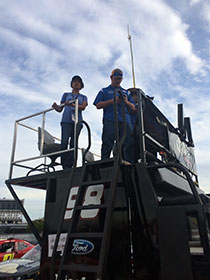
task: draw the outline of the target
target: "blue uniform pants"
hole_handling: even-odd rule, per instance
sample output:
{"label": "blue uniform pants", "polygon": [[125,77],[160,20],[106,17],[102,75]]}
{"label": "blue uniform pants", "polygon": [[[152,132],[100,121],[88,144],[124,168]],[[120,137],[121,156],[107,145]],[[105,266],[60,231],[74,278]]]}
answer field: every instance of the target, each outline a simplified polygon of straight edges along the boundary
{"label": "blue uniform pants", "polygon": [[[104,120],[103,126],[102,139],[101,158],[104,159],[108,159],[110,156],[114,143],[116,137],[115,136],[115,125],[114,121]],[[130,124],[126,123],[126,125],[127,135],[123,145],[123,156],[124,160],[125,160],[132,163],[133,162],[132,143],[132,138],[131,134],[132,132],[132,128]],[[122,122],[118,122],[119,134],[119,138],[120,140],[123,134],[123,124]]]}
{"label": "blue uniform pants", "polygon": [[[64,150],[68,148],[69,138],[70,140],[70,148],[74,148],[74,123],[61,122],[61,150]],[[71,152],[66,152],[61,154],[61,163],[63,167],[63,169],[70,168],[73,166],[74,156],[74,151],[69,151]],[[78,131],[78,137],[79,135],[83,125],[79,124]]]}

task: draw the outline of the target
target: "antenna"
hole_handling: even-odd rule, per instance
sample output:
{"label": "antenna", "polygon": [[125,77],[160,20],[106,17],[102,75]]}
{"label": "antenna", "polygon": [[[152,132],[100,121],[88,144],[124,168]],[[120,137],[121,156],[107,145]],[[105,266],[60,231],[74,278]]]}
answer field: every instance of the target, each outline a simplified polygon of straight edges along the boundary
{"label": "antenna", "polygon": [[208,43],[209,43],[209,48],[208,52],[209,58],[209,64],[210,62],[210,39]]}
{"label": "antenna", "polygon": [[128,38],[130,45],[131,59],[132,66],[132,70],[133,84],[134,89],[135,87],[135,80],[134,67],[133,54],[132,45],[131,36],[129,32],[129,25],[127,25],[128,33]]}

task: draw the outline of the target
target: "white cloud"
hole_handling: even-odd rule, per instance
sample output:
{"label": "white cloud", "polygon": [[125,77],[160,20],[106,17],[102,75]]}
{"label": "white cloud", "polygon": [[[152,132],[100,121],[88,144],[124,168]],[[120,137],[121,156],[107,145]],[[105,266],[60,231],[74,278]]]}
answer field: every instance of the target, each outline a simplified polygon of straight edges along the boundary
{"label": "white cloud", "polygon": [[[50,75],[59,75],[58,67],[60,62],[68,61],[67,65],[70,64],[75,67],[77,63],[87,65],[91,68],[104,66],[114,59],[116,64],[119,64],[130,73],[129,60],[130,62],[128,43],[126,37],[127,28],[126,27],[129,22],[133,32],[134,54],[144,70],[144,77],[149,79],[156,76],[159,72],[168,68],[173,64],[173,60],[179,57],[183,58],[189,70],[193,73],[197,73],[202,68],[202,60],[193,53],[191,43],[186,35],[187,25],[183,23],[178,15],[162,1],[136,1],[134,0],[129,3],[125,2],[120,7],[116,1],[110,3],[102,2],[96,5],[95,1],[89,1],[85,4],[79,2],[71,5],[71,9],[67,13],[68,2],[62,0],[62,5],[54,3],[46,2],[45,5],[46,15],[37,4],[34,10],[29,9],[27,2],[24,11],[17,5],[16,9],[12,10],[13,21],[17,20],[17,28],[13,31],[9,30],[8,33],[13,33],[13,38],[10,38],[10,44],[17,46],[30,57],[24,63],[33,71],[39,66],[46,78]],[[57,10],[55,18],[55,23],[52,22],[52,14]],[[2,37],[7,39],[9,35],[2,32]],[[77,23],[73,19],[74,15],[78,15]],[[107,20],[106,14],[109,14],[109,20]],[[17,33],[23,30],[21,36]],[[27,11],[28,17],[23,16]],[[11,24],[8,29],[12,29]]]}
{"label": "white cloud", "polygon": [[193,6],[201,2],[201,0],[190,0],[190,6]]}
{"label": "white cloud", "polygon": [[146,5],[150,13],[150,17],[148,21],[143,22],[143,30],[147,31],[143,33],[144,39],[144,43],[147,45],[142,44],[142,48],[144,48],[144,55],[146,55],[148,60],[151,61],[149,65],[155,74],[153,67],[158,71],[164,70],[170,67],[174,59],[178,58],[182,58],[185,62],[187,67],[191,73],[195,74],[200,70],[202,66],[202,62],[200,58],[195,55],[192,50],[192,46],[190,41],[187,35],[187,31],[188,27],[174,11],[166,5],[159,1],[153,1],[150,8],[150,2],[147,2]]}
{"label": "white cloud", "polygon": [[210,3],[206,1],[203,5],[203,13],[202,13],[205,20],[207,21],[208,25],[208,29],[207,29],[209,33],[210,31]]}
{"label": "white cloud", "polygon": [[[91,126],[94,152],[100,153],[100,141],[102,122],[102,111],[95,108],[92,103],[99,89],[109,84],[109,77],[111,70],[115,67],[121,67],[124,72],[124,79],[122,85],[128,89],[132,84],[129,44],[127,38],[127,24],[129,24],[132,37],[135,65],[136,83],[153,94],[158,105],[171,120],[176,120],[176,104],[185,95],[179,94],[172,96],[164,87],[164,83],[171,91],[175,84],[191,101],[186,104],[187,111],[194,121],[193,127],[196,131],[195,139],[199,146],[198,161],[201,165],[204,152],[207,146],[203,139],[209,139],[208,132],[204,125],[209,122],[209,104],[202,94],[198,96],[192,89],[181,88],[179,77],[184,75],[203,80],[201,75],[204,70],[204,58],[199,57],[195,52],[191,41],[187,34],[191,27],[190,23],[186,24],[182,16],[170,7],[170,3],[159,0],[140,0],[120,1],[111,1],[79,0],[70,2],[66,0],[56,1],[30,1],[23,0],[11,3],[3,0],[0,4],[1,13],[0,24],[1,43],[0,48],[0,78],[2,99],[0,102],[4,108],[5,117],[1,116],[1,123],[9,123],[3,131],[7,136],[2,140],[4,149],[1,173],[2,183],[7,176],[9,146],[14,120],[26,114],[33,113],[49,107],[53,101],[59,101],[63,92],[69,89],[69,82],[72,75],[79,74],[83,78],[85,85],[83,93],[88,95],[89,105],[83,116]],[[57,135],[60,135],[59,122],[61,115],[55,114],[50,120],[49,127],[52,131],[56,130]],[[205,19],[209,20],[209,6],[206,1]],[[171,80],[160,80],[162,73],[167,73]],[[174,70],[177,60],[181,63],[180,69]],[[201,101],[199,107],[195,105],[199,97]],[[85,140],[81,139],[81,146],[86,144]],[[208,166],[207,153],[204,162]],[[200,2],[193,0],[190,5]],[[201,132],[196,128],[202,127]],[[179,74],[174,78],[177,70]],[[167,98],[163,102],[164,94]],[[31,199],[38,199],[38,197],[31,197]]]}

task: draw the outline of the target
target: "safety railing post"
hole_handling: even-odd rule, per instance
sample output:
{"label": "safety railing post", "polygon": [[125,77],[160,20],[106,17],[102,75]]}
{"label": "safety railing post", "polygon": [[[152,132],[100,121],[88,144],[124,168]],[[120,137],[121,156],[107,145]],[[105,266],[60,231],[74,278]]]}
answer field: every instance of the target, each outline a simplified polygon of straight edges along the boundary
{"label": "safety railing post", "polygon": [[141,162],[145,164],[146,163],[145,146],[145,136],[144,125],[143,108],[143,99],[142,94],[140,90],[137,91],[137,92],[138,108],[137,114],[138,126],[138,130],[137,132],[139,137],[140,155]]}
{"label": "safety railing post", "polygon": [[77,164],[78,150],[78,134],[77,136],[78,127],[79,123],[78,125],[78,97],[75,101],[75,117],[74,132],[74,161],[73,165],[75,168]]}
{"label": "safety railing post", "polygon": [[[114,111],[115,129],[115,133],[116,145],[117,155],[119,155],[119,160],[122,161],[122,146],[126,138],[127,129],[126,128],[125,108],[126,104],[125,106],[124,98],[123,94],[121,90],[117,88],[114,92]],[[119,129],[118,116],[117,103],[116,101],[117,93],[119,93],[121,99],[122,105],[122,109],[123,127],[123,134],[120,140],[119,137]]]}
{"label": "safety railing post", "polygon": [[120,153],[119,140],[119,130],[118,117],[117,102],[116,100],[117,94],[119,90],[117,87],[114,92],[114,111],[115,131],[116,147],[116,156],[120,157],[120,161],[121,159]]}
{"label": "safety railing post", "polygon": [[14,130],[13,141],[12,150],[10,164],[9,179],[13,178],[12,177],[13,168],[13,164],[15,156],[16,145],[17,137],[18,121],[15,122]]}
{"label": "safety railing post", "polygon": [[120,140],[119,146],[121,153],[121,159],[122,157],[122,146],[127,136],[127,127],[126,122],[125,109],[126,105],[124,100],[124,96],[122,92],[123,91],[119,91],[121,100],[122,100],[122,111],[123,127],[123,134]]}
{"label": "safety railing post", "polygon": [[45,118],[46,114],[47,113],[43,112],[42,117],[42,123],[41,134],[41,138],[40,153],[40,157],[43,153],[44,141],[44,136],[45,122]]}

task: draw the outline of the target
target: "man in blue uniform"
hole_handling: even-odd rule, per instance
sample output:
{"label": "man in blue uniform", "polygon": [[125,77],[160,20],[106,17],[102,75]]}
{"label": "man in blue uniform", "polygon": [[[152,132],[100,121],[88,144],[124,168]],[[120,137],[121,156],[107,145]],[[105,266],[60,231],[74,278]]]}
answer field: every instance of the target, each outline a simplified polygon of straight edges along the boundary
{"label": "man in blue uniform", "polygon": [[[71,139],[70,142],[70,148],[74,148],[74,133],[75,111],[75,105],[74,103],[68,104],[69,101],[76,99],[78,99],[78,121],[82,121],[82,111],[85,110],[85,109],[88,104],[87,98],[84,94],[80,94],[80,90],[85,87],[84,86],[83,82],[80,76],[74,76],[71,81],[72,92],[65,92],[62,97],[61,100],[61,104],[66,104],[65,106],[61,106],[56,104],[57,103],[53,103],[52,107],[58,112],[62,112],[64,107],[64,111],[62,116],[61,125],[61,150],[63,150],[67,149],[68,145],[69,138]],[[74,154],[71,150],[71,152],[61,154],[61,163],[63,167],[63,169],[72,167],[74,158]],[[79,134],[82,128],[82,124],[79,125],[78,134]]]}
{"label": "man in blue uniform", "polygon": [[[126,121],[127,135],[123,147],[123,156],[126,161],[133,162],[133,156],[130,151],[131,151],[131,146],[130,137],[132,129],[130,115],[127,109],[134,110],[134,101],[128,95],[128,91],[124,89],[120,86],[123,78],[123,72],[118,68],[113,70],[110,77],[111,79],[111,85],[99,91],[98,95],[97,95],[93,104],[95,105],[97,109],[103,109],[103,127],[102,138],[101,159],[107,159],[110,157],[111,151],[113,147],[115,139],[115,135],[114,112],[114,93],[117,88],[122,92],[125,104],[125,117]],[[123,102],[119,94],[116,98],[119,128],[119,136],[122,137],[123,129]]]}

